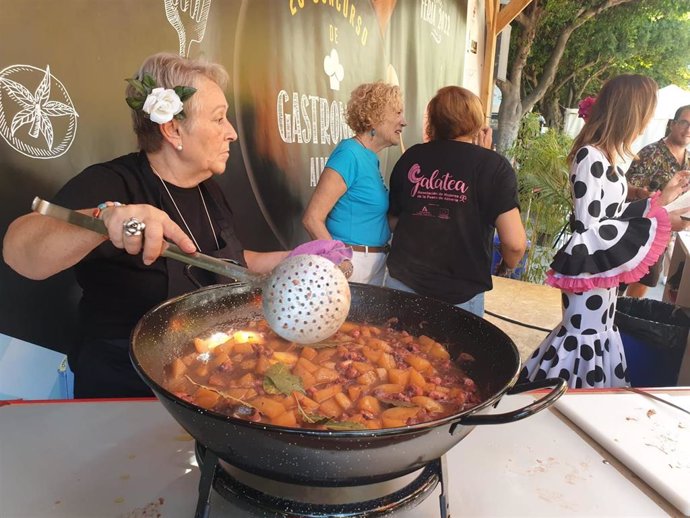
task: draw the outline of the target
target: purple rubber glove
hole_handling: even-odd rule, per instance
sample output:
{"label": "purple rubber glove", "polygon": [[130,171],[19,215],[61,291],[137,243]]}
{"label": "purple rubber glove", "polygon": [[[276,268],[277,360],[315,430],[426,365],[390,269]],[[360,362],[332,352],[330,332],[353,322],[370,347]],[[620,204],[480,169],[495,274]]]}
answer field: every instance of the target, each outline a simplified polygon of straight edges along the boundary
{"label": "purple rubber glove", "polygon": [[351,248],[347,246],[341,241],[320,239],[307,242],[297,246],[290,253],[288,257],[307,254],[320,256],[325,258],[339,266],[344,260],[351,260],[353,254]]}

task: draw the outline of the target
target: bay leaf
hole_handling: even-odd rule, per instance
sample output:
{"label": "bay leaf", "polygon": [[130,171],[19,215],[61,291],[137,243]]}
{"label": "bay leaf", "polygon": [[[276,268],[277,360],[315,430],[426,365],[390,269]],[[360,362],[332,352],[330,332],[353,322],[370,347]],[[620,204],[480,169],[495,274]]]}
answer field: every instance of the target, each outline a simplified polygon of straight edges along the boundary
{"label": "bay leaf", "polygon": [[362,430],[367,428],[360,423],[356,422],[346,421],[330,421],[324,424],[327,429],[336,431],[339,430],[345,431],[346,430]]}
{"label": "bay leaf", "polygon": [[348,345],[345,343],[341,342],[329,341],[325,340],[320,342],[309,344],[295,344],[298,346],[309,347],[315,349],[323,349],[332,347],[336,347],[339,345]]}
{"label": "bay leaf", "polygon": [[398,407],[404,407],[408,408],[416,406],[414,403],[397,399],[391,399],[383,397],[377,397],[378,400],[384,403],[392,405]]}
{"label": "bay leaf", "polygon": [[346,421],[336,421],[329,417],[318,414],[305,412],[298,400],[296,400],[298,410],[304,422],[311,424],[319,424],[323,425],[330,430],[357,430],[364,429],[367,428],[360,423]]}
{"label": "bay leaf", "polygon": [[291,395],[294,391],[305,393],[301,379],[297,376],[292,374],[287,366],[281,363],[276,363],[267,370],[263,382],[263,389],[269,394],[278,394]]}
{"label": "bay leaf", "polygon": [[194,385],[216,393],[222,397],[229,400],[239,404],[239,405],[248,407],[253,409],[253,406],[247,402],[239,398],[234,397],[220,390],[213,387],[202,384],[195,381],[187,375],[184,376],[188,381]]}

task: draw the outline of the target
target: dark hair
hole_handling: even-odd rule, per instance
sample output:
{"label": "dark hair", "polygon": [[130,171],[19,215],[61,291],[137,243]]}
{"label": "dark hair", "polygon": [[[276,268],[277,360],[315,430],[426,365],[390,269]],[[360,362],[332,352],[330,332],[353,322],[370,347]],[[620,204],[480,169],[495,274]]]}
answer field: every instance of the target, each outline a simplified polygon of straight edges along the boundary
{"label": "dark hair", "polygon": [[475,136],[484,123],[484,115],[481,101],[475,94],[464,88],[456,86],[447,86],[438,90],[427,106],[427,114],[428,118],[426,132],[430,140],[452,139],[462,136]]}
{"label": "dark hair", "polygon": [[[177,86],[185,86],[196,87],[199,77],[205,77],[216,83],[224,90],[228,82],[228,75],[226,71],[221,65],[204,61],[185,58],[173,53],[157,53],[145,59],[135,77],[142,79],[144,74],[148,74],[154,78],[157,87],[170,88]],[[142,110],[132,110],[133,128],[137,138],[139,148],[146,152],[154,152],[160,150],[163,140],[158,124],[151,121]],[[180,122],[190,126],[193,122],[196,104],[196,96],[192,95],[189,99],[184,102],[184,110],[187,117]],[[126,97],[136,96],[136,92],[133,86],[128,84],[126,91]]]}
{"label": "dark hair", "polygon": [[678,121],[684,112],[690,110],[690,105],[684,105],[677,109],[674,115],[673,119],[669,120],[667,123],[666,127],[665,136],[669,136],[671,129],[671,124],[676,121]]}
{"label": "dark hair", "polygon": [[652,78],[636,74],[625,74],[609,79],[603,86],[591,108],[584,126],[576,138],[567,159],[571,164],[578,150],[587,145],[598,147],[613,165],[618,157],[633,156],[631,146],[633,142],[651,120],[656,106],[658,85]]}

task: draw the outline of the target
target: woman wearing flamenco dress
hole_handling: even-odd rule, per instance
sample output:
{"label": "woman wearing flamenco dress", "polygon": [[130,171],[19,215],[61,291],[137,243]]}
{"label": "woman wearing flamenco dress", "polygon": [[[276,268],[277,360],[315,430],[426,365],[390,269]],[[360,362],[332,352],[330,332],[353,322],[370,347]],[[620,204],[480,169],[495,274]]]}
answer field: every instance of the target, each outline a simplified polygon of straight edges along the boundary
{"label": "woman wearing flamenco dress", "polygon": [[520,376],[522,380],[537,380],[550,377],[565,378],[571,388],[619,387],[628,385],[624,348],[614,320],[618,284],[635,282],[645,275],[663,252],[670,238],[671,230],[683,230],[689,225],[680,218],[682,211],[667,212],[663,207],[688,188],[688,172],[679,172],[668,183],[663,191],[647,199],[626,203],[627,183],[620,165],[626,156],[632,156],[631,145],[649,122],[655,110],[658,86],[652,79],[639,75],[619,75],[604,84],[586,119],[585,124],[575,141],[568,157],[574,212],[571,218],[572,235],[566,244],[557,252],[547,275],[547,283],[562,290],[562,320],[527,360]]}

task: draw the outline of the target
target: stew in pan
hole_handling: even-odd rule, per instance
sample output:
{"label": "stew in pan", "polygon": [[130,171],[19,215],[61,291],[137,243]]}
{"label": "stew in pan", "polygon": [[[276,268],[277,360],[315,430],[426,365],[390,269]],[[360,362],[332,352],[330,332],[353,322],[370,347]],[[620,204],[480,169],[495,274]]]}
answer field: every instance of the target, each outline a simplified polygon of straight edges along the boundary
{"label": "stew in pan", "polygon": [[417,337],[389,326],[376,326],[347,322],[328,340],[305,346],[286,341],[272,332],[264,320],[249,323],[245,328],[213,332],[194,339],[186,354],[175,358],[166,366],[164,386],[175,395],[200,407],[233,417],[280,426],[315,429],[344,430],[393,428],[432,421],[461,412],[480,403],[481,399],[476,385],[460,367],[474,360],[471,355],[463,354],[454,363],[443,345],[424,335]]}

